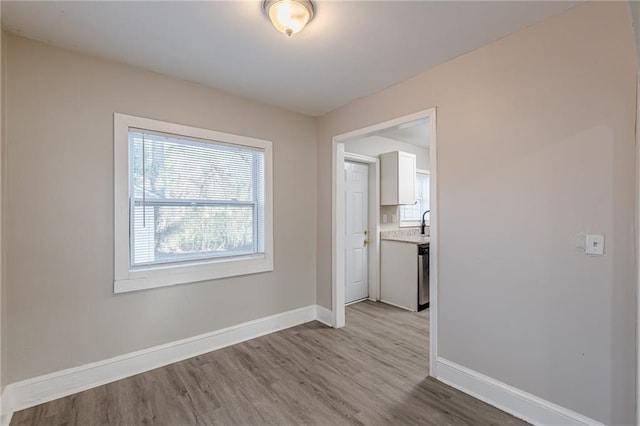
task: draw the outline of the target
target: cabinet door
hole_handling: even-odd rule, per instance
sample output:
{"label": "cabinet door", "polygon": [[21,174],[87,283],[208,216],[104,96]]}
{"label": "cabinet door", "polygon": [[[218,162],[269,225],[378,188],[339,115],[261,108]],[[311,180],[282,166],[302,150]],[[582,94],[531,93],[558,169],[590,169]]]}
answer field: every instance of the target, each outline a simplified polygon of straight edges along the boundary
{"label": "cabinet door", "polygon": [[417,248],[416,244],[411,243],[383,240],[381,244],[381,301],[399,307],[413,311],[417,311],[418,305],[418,263]]}
{"label": "cabinet door", "polygon": [[380,205],[398,205],[398,151],[380,154],[381,192]]}
{"label": "cabinet door", "polygon": [[402,152],[398,152],[398,204],[404,205],[411,204],[409,205],[415,204],[417,200],[416,193],[416,159],[415,155]]}

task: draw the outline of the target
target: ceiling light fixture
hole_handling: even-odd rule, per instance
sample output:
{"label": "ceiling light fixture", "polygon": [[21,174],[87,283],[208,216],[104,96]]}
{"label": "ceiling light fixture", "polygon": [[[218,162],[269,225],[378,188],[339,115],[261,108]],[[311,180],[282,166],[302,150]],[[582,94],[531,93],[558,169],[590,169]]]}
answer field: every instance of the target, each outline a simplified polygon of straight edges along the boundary
{"label": "ceiling light fixture", "polygon": [[301,31],[314,17],[314,8],[311,0],[264,0],[263,7],[265,12],[277,30],[289,36]]}

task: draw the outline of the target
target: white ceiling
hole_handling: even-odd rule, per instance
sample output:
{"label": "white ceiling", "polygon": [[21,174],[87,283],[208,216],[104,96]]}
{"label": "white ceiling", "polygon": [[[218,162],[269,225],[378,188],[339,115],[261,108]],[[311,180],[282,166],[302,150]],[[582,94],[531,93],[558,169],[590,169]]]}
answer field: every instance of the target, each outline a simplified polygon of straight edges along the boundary
{"label": "white ceiling", "polygon": [[301,33],[288,38],[274,29],[264,15],[259,1],[159,2],[106,2],[6,1],[1,2],[3,27],[10,32],[52,44],[126,63],[198,83],[302,113],[317,116],[402,81],[427,69],[573,6],[577,2],[543,1],[486,2],[364,1],[316,1],[316,17]]}
{"label": "white ceiling", "polygon": [[411,144],[419,147],[426,148],[430,147],[430,123],[428,118],[424,118],[396,126],[376,132],[377,135],[398,141]]}

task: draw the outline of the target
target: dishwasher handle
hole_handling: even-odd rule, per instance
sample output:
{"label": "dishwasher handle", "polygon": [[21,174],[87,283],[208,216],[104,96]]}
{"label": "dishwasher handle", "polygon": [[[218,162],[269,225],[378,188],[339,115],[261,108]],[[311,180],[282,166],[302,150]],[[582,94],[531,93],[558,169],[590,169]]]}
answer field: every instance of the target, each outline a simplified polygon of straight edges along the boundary
{"label": "dishwasher handle", "polygon": [[429,287],[429,245],[425,244],[418,247],[418,253],[418,303],[419,309],[421,309],[429,307],[430,300]]}

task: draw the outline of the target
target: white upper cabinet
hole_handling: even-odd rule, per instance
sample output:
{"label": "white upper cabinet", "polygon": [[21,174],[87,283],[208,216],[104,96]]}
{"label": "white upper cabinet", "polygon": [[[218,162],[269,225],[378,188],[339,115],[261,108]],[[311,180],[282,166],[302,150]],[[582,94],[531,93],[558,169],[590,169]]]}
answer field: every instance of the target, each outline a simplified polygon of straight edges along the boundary
{"label": "white upper cabinet", "polygon": [[415,154],[398,151],[380,154],[381,174],[381,205],[411,205],[415,204],[417,200],[416,185],[416,158]]}

